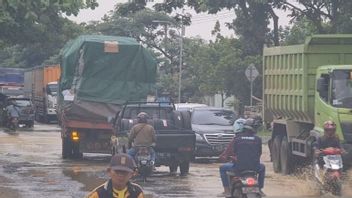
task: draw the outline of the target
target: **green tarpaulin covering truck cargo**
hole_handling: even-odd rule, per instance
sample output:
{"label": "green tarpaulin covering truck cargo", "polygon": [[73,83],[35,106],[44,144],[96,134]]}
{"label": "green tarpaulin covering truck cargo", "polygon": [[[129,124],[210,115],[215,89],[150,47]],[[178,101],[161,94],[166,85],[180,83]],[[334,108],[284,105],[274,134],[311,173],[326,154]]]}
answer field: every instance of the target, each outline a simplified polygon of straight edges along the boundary
{"label": "green tarpaulin covering truck cargo", "polygon": [[96,119],[106,119],[102,117],[108,116],[127,101],[137,101],[146,98],[149,92],[155,83],[156,69],[156,61],[150,52],[132,38],[95,35],[79,36],[77,39],[67,44],[62,52],[61,70],[62,70],[59,88],[60,90],[60,102],[64,103],[63,108],[68,111],[67,116],[72,117],[80,116],[87,117],[91,116]]}
{"label": "green tarpaulin covering truck cargo", "polygon": [[[59,121],[62,129],[63,151],[63,157],[77,156],[83,152],[90,152],[105,153],[109,152],[109,141],[112,134],[112,130],[111,126],[108,122],[108,117],[114,117],[116,113],[120,110],[122,105],[128,101],[135,101],[146,100],[147,96],[154,86],[156,75],[156,61],[151,52],[132,38],[98,35],[87,35],[81,36],[67,44],[62,51],[61,56],[61,75],[59,83],[58,110]],[[72,135],[81,135],[74,139],[79,139],[79,143],[73,141]]]}

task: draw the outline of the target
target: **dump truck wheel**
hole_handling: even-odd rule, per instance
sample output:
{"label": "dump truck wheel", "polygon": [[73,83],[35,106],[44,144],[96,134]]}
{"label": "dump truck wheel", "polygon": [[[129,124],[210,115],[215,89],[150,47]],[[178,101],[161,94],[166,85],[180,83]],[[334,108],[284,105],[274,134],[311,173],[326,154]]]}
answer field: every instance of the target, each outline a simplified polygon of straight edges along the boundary
{"label": "dump truck wheel", "polygon": [[282,138],[281,145],[280,156],[281,172],[282,174],[287,175],[291,173],[292,161],[292,157],[291,150],[289,145],[287,136],[285,136]]}
{"label": "dump truck wheel", "polygon": [[275,173],[279,173],[281,171],[280,156],[281,142],[281,138],[280,136],[276,136],[273,141],[272,151],[272,155],[273,167]]}
{"label": "dump truck wheel", "polygon": [[67,138],[62,138],[62,158],[65,159],[70,158],[72,154],[72,142]]}

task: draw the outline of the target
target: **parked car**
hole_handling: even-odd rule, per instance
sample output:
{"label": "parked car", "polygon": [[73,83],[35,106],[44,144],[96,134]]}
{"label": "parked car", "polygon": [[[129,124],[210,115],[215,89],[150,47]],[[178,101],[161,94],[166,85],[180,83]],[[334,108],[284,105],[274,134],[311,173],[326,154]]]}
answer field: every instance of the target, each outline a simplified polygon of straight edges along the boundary
{"label": "parked car", "polygon": [[212,157],[220,155],[229,143],[234,137],[233,124],[236,118],[237,117],[233,111],[221,108],[209,107],[203,107],[199,108],[194,108],[191,114],[191,120],[192,130],[196,133],[196,138],[195,157]]}
{"label": "parked car", "polygon": [[29,98],[21,97],[15,97],[11,98],[8,98],[7,100],[7,104],[11,103],[10,102],[10,101],[14,101],[16,106],[20,108],[18,124],[20,125],[23,124],[27,127],[29,128],[33,127],[34,123],[34,108],[32,103],[30,99]]}

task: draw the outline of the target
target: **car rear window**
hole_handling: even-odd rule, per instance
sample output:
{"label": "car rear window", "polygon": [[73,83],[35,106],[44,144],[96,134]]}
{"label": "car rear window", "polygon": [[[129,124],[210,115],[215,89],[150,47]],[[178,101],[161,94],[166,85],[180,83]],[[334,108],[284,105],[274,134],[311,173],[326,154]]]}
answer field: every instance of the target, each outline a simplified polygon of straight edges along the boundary
{"label": "car rear window", "polygon": [[140,112],[144,112],[148,114],[149,118],[154,119],[170,119],[172,110],[171,108],[159,108],[141,107],[137,107],[133,108],[127,107],[129,108],[126,108],[124,113],[123,118],[128,119],[135,119]]}
{"label": "car rear window", "polygon": [[235,114],[233,111],[227,110],[194,110],[192,114],[192,124],[205,125],[218,125],[229,126],[233,124],[236,118]]}

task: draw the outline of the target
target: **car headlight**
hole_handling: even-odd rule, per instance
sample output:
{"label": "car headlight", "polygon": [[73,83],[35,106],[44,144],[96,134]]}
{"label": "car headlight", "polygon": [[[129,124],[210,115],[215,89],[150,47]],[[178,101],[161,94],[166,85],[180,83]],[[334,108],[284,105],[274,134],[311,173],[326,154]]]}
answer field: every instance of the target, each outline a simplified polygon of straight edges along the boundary
{"label": "car headlight", "polygon": [[196,133],[195,132],[196,136],[196,141],[202,141],[203,139],[203,138],[200,134]]}

